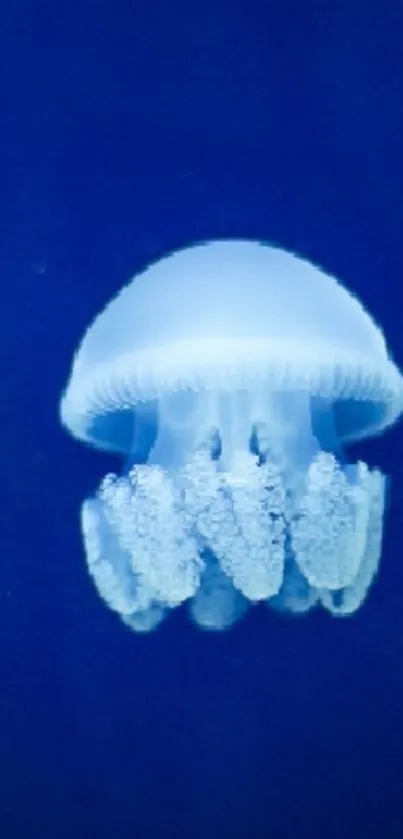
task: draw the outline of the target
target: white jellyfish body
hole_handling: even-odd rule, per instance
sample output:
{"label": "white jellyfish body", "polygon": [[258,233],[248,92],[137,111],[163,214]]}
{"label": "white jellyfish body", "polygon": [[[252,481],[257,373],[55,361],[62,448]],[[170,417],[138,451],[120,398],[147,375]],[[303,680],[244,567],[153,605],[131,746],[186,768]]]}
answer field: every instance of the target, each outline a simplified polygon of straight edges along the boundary
{"label": "white jellyfish body", "polygon": [[131,281],[93,322],[75,356],[71,376],[61,403],[61,420],[75,437],[104,449],[121,453],[126,462],[125,475],[104,477],[97,494],[83,503],[81,521],[89,571],[102,598],[134,631],[148,631],[156,627],[169,610],[187,601],[193,621],[203,628],[222,629],[232,625],[251,603],[265,601],[277,609],[298,613],[320,604],[333,614],[352,614],[362,603],[378,567],[381,549],[385,488],[385,476],[361,463],[345,464],[343,444],[381,432],[398,418],[403,408],[403,379],[388,353],[382,333],[358,301],[335,280],[305,260],[268,245],[242,241],[219,241],[186,248],[157,262]]}

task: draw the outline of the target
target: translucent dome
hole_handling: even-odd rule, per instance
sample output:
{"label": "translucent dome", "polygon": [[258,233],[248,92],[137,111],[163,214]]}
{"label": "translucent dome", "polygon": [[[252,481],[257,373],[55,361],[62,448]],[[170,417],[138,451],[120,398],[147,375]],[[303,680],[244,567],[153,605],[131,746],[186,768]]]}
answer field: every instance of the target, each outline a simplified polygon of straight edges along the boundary
{"label": "translucent dome", "polygon": [[155,263],[127,285],[90,326],[75,357],[71,377],[61,403],[61,420],[76,438],[125,455],[126,475],[105,477],[96,495],[82,504],[82,527],[89,571],[102,597],[134,631],[149,631],[161,621],[167,610],[188,600],[193,621],[204,628],[222,629],[231,625],[251,603],[263,601],[282,611],[305,612],[318,603],[334,614],[350,614],[361,604],[377,569],[380,555],[385,488],[385,476],[361,463],[345,464],[343,443],[379,433],[396,420],[403,408],[403,377],[389,356],[383,334],[359,302],[333,278],[301,258],[268,245],[243,241],[219,241],[186,248]]}
{"label": "translucent dome", "polygon": [[71,378],[62,402],[62,420],[73,435],[103,448],[125,452],[130,451],[132,411],[137,404],[180,389],[245,388],[260,382],[262,389],[290,392],[301,390],[330,399],[334,404],[339,438],[352,440],[381,431],[396,419],[402,408],[402,378],[388,355],[383,334],[356,298],[331,277],[304,260],[275,247],[247,241],[219,241],[187,248],[160,260],[131,281],[91,324],[75,357]]}

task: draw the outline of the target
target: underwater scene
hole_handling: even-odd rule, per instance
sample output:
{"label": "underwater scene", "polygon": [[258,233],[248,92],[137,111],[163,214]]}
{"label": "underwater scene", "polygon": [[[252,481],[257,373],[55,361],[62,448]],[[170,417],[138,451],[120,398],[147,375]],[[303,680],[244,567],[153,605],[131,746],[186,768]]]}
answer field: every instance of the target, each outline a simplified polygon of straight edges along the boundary
{"label": "underwater scene", "polygon": [[90,1],[62,5],[38,0],[12,0],[1,13],[0,258],[4,319],[0,337],[2,434],[0,624],[2,630],[0,722],[3,781],[0,794],[0,839],[110,839],[294,839],[295,835],[333,839],[401,839],[403,832],[403,582],[400,529],[403,494],[403,245],[403,53],[403,6],[398,2],[219,0],[215,3]]}

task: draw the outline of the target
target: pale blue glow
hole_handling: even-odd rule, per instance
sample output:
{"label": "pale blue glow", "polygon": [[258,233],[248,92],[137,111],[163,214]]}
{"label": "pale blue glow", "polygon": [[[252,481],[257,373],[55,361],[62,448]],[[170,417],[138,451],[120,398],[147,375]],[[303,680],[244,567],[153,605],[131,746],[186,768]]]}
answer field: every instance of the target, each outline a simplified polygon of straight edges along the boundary
{"label": "pale blue glow", "polygon": [[361,463],[347,464],[344,448],[348,442],[380,433],[397,419],[403,408],[402,376],[389,356],[383,334],[360,304],[337,281],[308,262],[272,246],[253,242],[227,241],[196,245],[159,260],[127,285],[90,326],[75,357],[70,379],[61,403],[62,422],[76,438],[122,455],[123,475],[104,477],[96,494],[83,503],[81,521],[89,572],[102,598],[135,632],[154,629],[171,609],[185,603],[194,622],[205,629],[226,629],[252,604],[263,601],[277,610],[302,613],[319,604],[334,614],[352,614],[362,603],[379,566],[385,493],[385,476]]}

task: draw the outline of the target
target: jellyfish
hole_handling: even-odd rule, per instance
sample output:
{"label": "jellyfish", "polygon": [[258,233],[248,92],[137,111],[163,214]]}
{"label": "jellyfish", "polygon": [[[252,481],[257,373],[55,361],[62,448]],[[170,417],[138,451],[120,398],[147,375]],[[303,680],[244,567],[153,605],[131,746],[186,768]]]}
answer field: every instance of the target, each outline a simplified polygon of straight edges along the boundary
{"label": "jellyfish", "polygon": [[280,613],[303,614],[318,606],[335,616],[352,615],[363,602],[378,569],[381,552],[386,480],[382,472],[361,462],[348,463],[345,452],[350,443],[379,434],[396,421],[403,410],[403,378],[388,352],[383,334],[359,301],[331,276],[301,257],[264,242],[220,240],[191,245],[153,263],[121,290],[89,327],[74,357],[71,374],[60,403],[61,422],[76,439],[121,457],[119,474],[106,474],[96,491],[81,504],[81,525],[88,571],[102,599],[136,633],[155,629],[173,608],[186,604],[191,619],[201,629],[222,630],[231,627],[250,606],[263,602]]}

